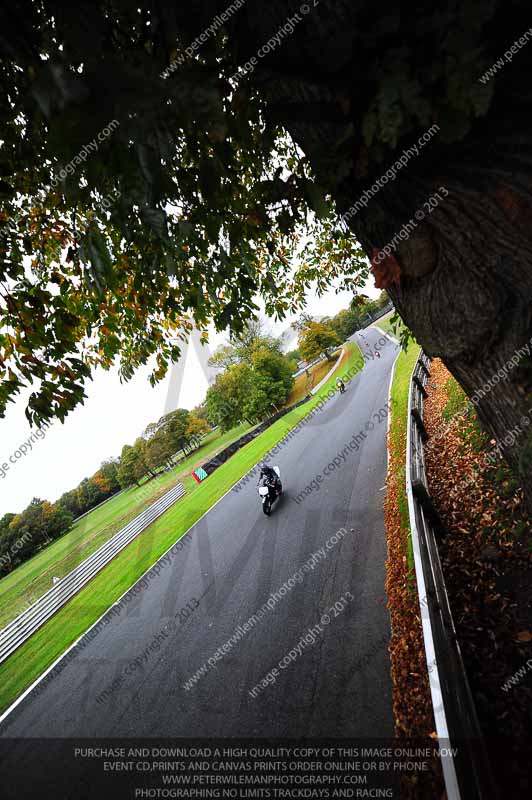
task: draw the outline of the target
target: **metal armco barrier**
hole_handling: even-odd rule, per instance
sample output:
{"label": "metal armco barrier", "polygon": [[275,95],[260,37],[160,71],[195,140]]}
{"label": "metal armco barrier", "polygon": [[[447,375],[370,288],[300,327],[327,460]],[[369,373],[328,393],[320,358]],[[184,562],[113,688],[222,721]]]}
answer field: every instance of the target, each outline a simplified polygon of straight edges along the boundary
{"label": "metal armco barrier", "polygon": [[64,577],[33,604],[12,621],[7,627],[0,631],[0,664],[6,659],[88,583],[105,566],[132,541],[185,494],[185,487],[179,483],[129,523],[71,572]]}
{"label": "metal armco barrier", "polygon": [[368,327],[368,326],[373,324],[374,322],[390,312],[391,311],[395,310],[393,304],[389,303],[388,305],[380,310],[376,313],[372,315],[368,314],[364,323],[364,327]]}
{"label": "metal armco barrier", "polygon": [[438,518],[430,497],[424,463],[424,443],[429,439],[423,421],[423,408],[430,367],[430,359],[421,351],[413,371],[410,385],[407,429],[406,484],[414,558],[426,657],[429,676],[436,729],[441,748],[457,748],[456,755],[442,756],[442,765],[448,800],[494,800],[498,797],[463,662],[450,607],[437,545]]}

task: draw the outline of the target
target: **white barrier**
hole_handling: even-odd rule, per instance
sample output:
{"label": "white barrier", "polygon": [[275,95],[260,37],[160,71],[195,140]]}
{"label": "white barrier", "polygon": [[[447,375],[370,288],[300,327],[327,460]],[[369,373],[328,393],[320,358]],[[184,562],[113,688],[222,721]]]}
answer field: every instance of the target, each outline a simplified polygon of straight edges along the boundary
{"label": "white barrier", "polygon": [[0,664],[4,661],[21,645],[87,584],[102,569],[135,538],[185,494],[185,487],[180,482],[146,509],[117,533],[71,572],[60,580],[34,603],[0,631]]}

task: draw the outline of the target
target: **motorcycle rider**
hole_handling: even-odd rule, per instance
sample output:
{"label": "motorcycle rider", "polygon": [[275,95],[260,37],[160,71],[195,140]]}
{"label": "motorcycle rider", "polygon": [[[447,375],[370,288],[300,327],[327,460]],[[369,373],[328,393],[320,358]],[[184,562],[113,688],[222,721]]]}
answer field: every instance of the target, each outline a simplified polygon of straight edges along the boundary
{"label": "motorcycle rider", "polygon": [[345,392],[345,385],[343,381],[339,376],[336,381],[337,386],[338,388],[341,393]]}
{"label": "motorcycle rider", "polygon": [[277,474],[273,468],[264,463],[260,465],[260,470],[259,483],[265,477],[267,484],[272,484],[279,487],[281,486],[281,482]]}

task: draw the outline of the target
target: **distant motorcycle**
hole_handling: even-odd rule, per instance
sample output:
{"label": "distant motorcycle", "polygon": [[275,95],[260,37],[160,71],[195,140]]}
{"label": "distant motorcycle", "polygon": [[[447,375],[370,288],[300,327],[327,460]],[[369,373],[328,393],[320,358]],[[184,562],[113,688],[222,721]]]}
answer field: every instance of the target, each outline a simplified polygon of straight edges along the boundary
{"label": "distant motorcycle", "polygon": [[273,503],[282,495],[282,486],[279,466],[274,466],[273,469],[277,477],[275,480],[272,476],[265,475],[260,478],[258,486],[258,493],[261,498],[264,515],[270,515],[271,513]]}
{"label": "distant motorcycle", "polygon": [[339,391],[342,394],[346,392],[345,384],[343,382],[339,381],[337,384]]}

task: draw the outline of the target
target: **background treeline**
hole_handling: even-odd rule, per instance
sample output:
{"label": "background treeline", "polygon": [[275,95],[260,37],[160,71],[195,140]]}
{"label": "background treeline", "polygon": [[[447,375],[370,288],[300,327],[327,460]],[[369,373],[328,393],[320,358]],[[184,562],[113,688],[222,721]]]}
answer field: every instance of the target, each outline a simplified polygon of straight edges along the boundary
{"label": "background treeline", "polygon": [[333,351],[351,335],[368,324],[371,318],[389,303],[389,298],[384,291],[376,301],[358,295],[348,308],[340,311],[333,318],[325,317],[317,320],[304,313],[293,326],[298,334],[298,347],[283,355],[280,341],[269,334],[262,322],[255,320],[248,323],[241,334],[234,336],[213,355],[209,363],[220,370],[212,386],[208,389],[205,403],[206,415],[225,432],[244,420],[253,425],[277,412],[286,402],[294,383],[293,373],[297,370],[300,361],[310,362],[322,354],[331,361]]}
{"label": "background treeline", "polygon": [[35,497],[20,514],[7,513],[0,520],[0,578],[70,529],[74,520],[92,509],[119,491],[153,478],[157,473],[175,466],[177,456],[188,454],[200,445],[201,436],[211,431],[204,407],[199,407],[190,412],[184,409],[179,409],[150,424],[133,445],[124,445],[120,458],[112,458],[103,462],[95,474],[83,479],[77,487],[64,493],[55,504]]}
{"label": "background treeline", "polygon": [[251,321],[240,335],[232,338],[229,343],[219,348],[209,363],[221,370],[207,392],[205,405],[207,416],[225,431],[229,430],[242,421],[253,424],[272,414],[284,405],[294,382],[292,374],[297,367],[297,362],[282,354],[280,341],[268,334],[260,321]]}
{"label": "background treeline", "polygon": [[206,410],[200,406],[192,412],[180,408],[160,418],[158,422],[151,423],[133,445],[123,445],[117,477],[120,487],[125,488],[134,484],[139,485],[144,478],[152,478],[162,469],[170,469],[175,466],[176,460],[180,455],[184,457],[200,446],[202,436],[209,432],[212,427],[206,417]]}
{"label": "background treeline", "polygon": [[286,356],[297,364],[302,360],[307,362],[311,361],[323,353],[326,357],[330,357],[331,349],[344,342],[357,331],[367,326],[371,320],[391,303],[386,292],[382,291],[379,297],[375,300],[370,300],[362,295],[356,296],[349,308],[340,310],[334,317],[322,317],[318,320],[304,314],[300,318],[294,325],[298,333],[298,347],[288,352]]}
{"label": "background treeline", "polygon": [[341,310],[332,318],[325,317],[320,320],[323,323],[328,323],[336,332],[340,337],[342,342],[359,330],[365,327],[371,320],[376,315],[384,308],[390,304],[390,300],[386,292],[382,291],[376,300],[371,300],[361,295],[357,295],[352,302],[349,308]]}

